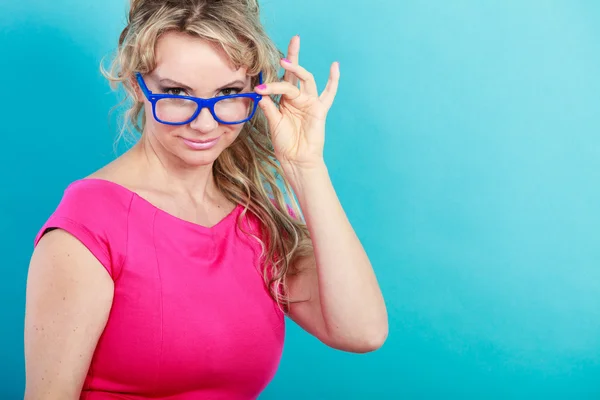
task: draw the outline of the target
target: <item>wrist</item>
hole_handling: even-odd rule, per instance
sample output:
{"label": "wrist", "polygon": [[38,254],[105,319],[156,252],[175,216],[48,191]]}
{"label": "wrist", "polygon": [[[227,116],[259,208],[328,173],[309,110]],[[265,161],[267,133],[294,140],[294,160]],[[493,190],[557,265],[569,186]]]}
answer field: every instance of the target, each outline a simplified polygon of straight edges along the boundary
{"label": "wrist", "polygon": [[305,177],[309,177],[313,178],[317,175],[328,175],[328,170],[326,165],[324,159],[320,159],[309,162],[280,162],[281,167],[283,172],[285,176],[288,180],[293,179],[301,179]]}
{"label": "wrist", "polygon": [[310,197],[324,191],[327,186],[331,184],[327,167],[324,161],[309,163],[298,164],[292,163],[281,164],[284,175],[301,204],[302,204],[306,196]]}

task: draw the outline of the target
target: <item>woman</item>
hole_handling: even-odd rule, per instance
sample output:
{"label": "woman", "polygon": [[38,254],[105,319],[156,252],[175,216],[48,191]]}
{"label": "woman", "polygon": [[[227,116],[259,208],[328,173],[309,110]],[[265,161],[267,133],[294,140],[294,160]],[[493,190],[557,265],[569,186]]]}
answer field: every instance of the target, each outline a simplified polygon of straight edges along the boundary
{"label": "woman", "polygon": [[[334,99],[339,81],[339,64],[333,63],[327,88],[319,95],[313,76],[298,64],[300,37],[293,37],[284,60],[260,24],[258,4],[252,0],[134,0],[111,70],[104,72],[113,83],[122,84],[132,104],[127,118],[142,135],[129,151],[93,174],[69,185],[59,206],[37,235],[28,278],[25,337],[26,355],[26,399],[255,399],[273,377],[282,352],[285,314],[330,347],[352,352],[368,352],[381,346],[387,335],[387,311],[371,265],[335,194],[323,158],[326,115]],[[276,79],[279,67],[286,71],[283,80]],[[297,207],[287,188],[292,189],[301,208]],[[285,198],[292,198],[293,206],[286,206]]]}

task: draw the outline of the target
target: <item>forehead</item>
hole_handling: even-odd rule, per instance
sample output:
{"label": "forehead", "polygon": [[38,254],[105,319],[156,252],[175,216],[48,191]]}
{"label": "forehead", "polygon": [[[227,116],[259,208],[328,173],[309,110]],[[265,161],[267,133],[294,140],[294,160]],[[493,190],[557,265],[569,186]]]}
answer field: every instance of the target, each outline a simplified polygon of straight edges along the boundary
{"label": "forehead", "polygon": [[246,67],[236,69],[224,50],[205,40],[181,32],[167,32],[158,39],[155,50],[156,67],[153,73],[163,78],[168,78],[186,82],[198,88],[207,88],[236,79],[246,80]]}

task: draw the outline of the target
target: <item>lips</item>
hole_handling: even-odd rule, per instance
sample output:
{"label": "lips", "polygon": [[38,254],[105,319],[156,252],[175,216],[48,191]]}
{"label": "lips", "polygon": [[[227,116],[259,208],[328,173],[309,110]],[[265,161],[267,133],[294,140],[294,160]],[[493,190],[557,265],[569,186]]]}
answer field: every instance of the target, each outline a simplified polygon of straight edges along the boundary
{"label": "lips", "polygon": [[191,139],[181,138],[187,147],[193,150],[206,150],[211,148],[219,141],[220,137],[218,137],[211,139]]}
{"label": "lips", "polygon": [[183,138],[183,140],[194,143],[209,143],[217,140],[218,138],[217,136],[216,138],[210,139],[201,140],[199,139],[191,139]]}

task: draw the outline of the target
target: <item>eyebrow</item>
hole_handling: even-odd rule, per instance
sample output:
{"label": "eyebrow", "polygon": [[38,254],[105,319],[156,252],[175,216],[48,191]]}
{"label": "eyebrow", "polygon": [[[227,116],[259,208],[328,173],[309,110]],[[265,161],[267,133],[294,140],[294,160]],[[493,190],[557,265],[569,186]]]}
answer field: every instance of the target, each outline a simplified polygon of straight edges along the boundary
{"label": "eyebrow", "polygon": [[[159,83],[163,85],[174,86],[184,89],[189,92],[193,92],[192,88],[180,82],[171,79],[165,78],[161,78],[157,76]],[[246,87],[246,82],[238,79],[227,84],[222,86],[215,91],[217,91],[237,85],[241,85],[242,87]]]}
{"label": "eyebrow", "polygon": [[180,82],[172,80],[167,78],[164,78],[156,77],[159,78],[158,82],[163,85],[174,86],[184,89],[190,92],[194,91],[193,90],[192,88]]}
{"label": "eyebrow", "polygon": [[218,89],[219,90],[237,85],[240,85],[244,87],[246,86],[246,82],[241,80],[236,80],[234,81],[229,83],[223,86]]}

